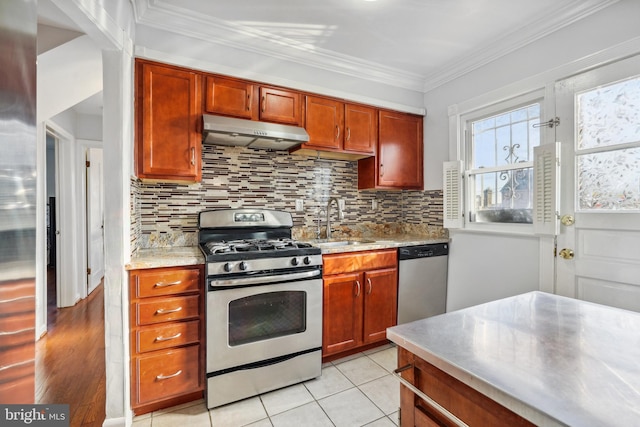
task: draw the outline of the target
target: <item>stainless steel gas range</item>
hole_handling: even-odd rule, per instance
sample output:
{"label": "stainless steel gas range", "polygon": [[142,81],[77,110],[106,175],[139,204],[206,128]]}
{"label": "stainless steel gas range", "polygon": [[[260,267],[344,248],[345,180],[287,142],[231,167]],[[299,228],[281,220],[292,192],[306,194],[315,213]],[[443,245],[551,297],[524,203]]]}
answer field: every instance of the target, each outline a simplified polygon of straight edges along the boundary
{"label": "stainless steel gas range", "polygon": [[291,239],[292,217],[288,212],[257,209],[225,209],[204,211],[199,214],[199,245],[205,257],[207,294],[206,327],[207,407],[212,408],[319,376],[321,372],[322,319],[322,260],[320,249]]}

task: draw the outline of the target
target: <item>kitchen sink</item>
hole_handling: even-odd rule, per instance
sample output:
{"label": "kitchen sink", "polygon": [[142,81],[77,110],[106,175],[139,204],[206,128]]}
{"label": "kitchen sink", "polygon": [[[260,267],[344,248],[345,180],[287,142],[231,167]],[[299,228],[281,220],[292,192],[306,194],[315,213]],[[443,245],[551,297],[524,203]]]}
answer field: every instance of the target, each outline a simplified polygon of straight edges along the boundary
{"label": "kitchen sink", "polygon": [[369,244],[376,243],[376,240],[338,240],[316,239],[312,243],[321,247],[336,247],[356,245]]}

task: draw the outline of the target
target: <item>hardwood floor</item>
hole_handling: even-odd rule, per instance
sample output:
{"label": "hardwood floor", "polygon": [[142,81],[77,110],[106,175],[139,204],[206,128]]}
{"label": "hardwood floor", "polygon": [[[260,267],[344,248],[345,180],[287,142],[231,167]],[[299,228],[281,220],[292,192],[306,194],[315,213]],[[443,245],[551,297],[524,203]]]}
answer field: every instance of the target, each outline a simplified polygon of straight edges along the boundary
{"label": "hardwood floor", "polygon": [[72,307],[55,309],[55,287],[53,293],[53,308],[48,307],[48,333],[36,343],[36,403],[70,404],[71,427],[101,427],[105,417],[105,361],[103,284],[101,283],[89,297]]}

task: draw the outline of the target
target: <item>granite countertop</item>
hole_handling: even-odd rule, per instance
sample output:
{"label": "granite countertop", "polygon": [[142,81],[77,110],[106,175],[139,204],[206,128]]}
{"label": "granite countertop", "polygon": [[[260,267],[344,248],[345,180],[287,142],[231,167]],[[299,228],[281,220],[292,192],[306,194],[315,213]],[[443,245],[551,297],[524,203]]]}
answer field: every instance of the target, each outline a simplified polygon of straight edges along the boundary
{"label": "granite countertop", "polygon": [[195,265],[200,264],[204,264],[204,257],[198,246],[181,246],[177,247],[168,247],[144,249],[139,249],[128,264],[124,265],[126,270],[146,269],[151,268]]}
{"label": "granite countertop", "polygon": [[[426,244],[443,243],[448,243],[450,239],[442,238],[435,238],[427,236],[405,235],[394,235],[392,236],[386,235],[378,237],[366,237],[353,239],[349,238],[341,238],[312,240],[305,240],[305,241],[321,248],[323,254],[343,253],[370,250],[384,249]],[[349,242],[352,244],[346,244],[342,245],[341,242]]]}
{"label": "granite countertop", "polygon": [[[129,263],[125,265],[125,270],[130,270],[189,265],[204,264],[204,257],[197,246],[174,246],[154,248],[139,249]],[[390,248],[431,243],[446,243],[448,239],[438,239],[403,235],[401,236],[390,236],[355,239],[332,239],[327,242],[329,246],[314,240],[305,240],[321,248],[322,254],[339,253]],[[359,243],[340,246],[331,246],[332,242],[348,240]]]}
{"label": "granite countertop", "polygon": [[387,338],[537,425],[544,426],[625,426],[640,425],[640,364],[640,313],[633,312],[541,292],[532,292],[389,328]]}

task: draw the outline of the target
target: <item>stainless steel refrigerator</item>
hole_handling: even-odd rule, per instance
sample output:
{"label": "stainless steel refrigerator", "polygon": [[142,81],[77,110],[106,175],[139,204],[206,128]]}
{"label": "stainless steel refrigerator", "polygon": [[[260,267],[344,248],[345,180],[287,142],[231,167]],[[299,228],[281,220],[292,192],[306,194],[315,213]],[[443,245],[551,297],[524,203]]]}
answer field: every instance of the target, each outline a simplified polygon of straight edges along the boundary
{"label": "stainless steel refrigerator", "polygon": [[0,340],[0,400],[3,404],[20,403],[34,403],[35,315],[36,191],[36,68],[37,0],[2,0],[0,6]]}

